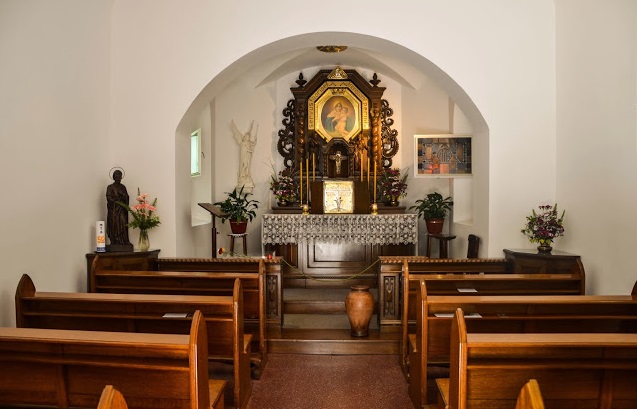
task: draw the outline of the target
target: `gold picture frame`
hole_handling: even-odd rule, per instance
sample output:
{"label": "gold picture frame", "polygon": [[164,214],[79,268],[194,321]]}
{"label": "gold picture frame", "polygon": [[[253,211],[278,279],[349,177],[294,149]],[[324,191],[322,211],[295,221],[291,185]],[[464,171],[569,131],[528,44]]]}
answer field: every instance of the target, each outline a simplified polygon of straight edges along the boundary
{"label": "gold picture frame", "polygon": [[316,90],[308,100],[308,129],[316,131],[327,143],[334,138],[341,138],[348,141],[355,137],[363,130],[369,130],[369,100],[351,81],[327,81]]}
{"label": "gold picture frame", "polygon": [[350,180],[348,181],[325,181],[323,189],[323,212],[327,214],[350,214],[354,212],[354,182]]}

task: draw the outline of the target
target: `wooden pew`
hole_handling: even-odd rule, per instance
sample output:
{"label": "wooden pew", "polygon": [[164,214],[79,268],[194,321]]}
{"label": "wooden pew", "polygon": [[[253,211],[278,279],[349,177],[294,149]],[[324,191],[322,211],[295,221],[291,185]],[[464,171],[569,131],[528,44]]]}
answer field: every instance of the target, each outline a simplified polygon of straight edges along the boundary
{"label": "wooden pew", "polygon": [[[477,291],[483,294],[501,294],[505,295],[522,294],[528,295],[535,294],[581,295],[585,293],[585,272],[579,256],[558,256],[544,260],[529,260],[523,256],[513,257],[507,255],[508,258],[445,259],[432,259],[420,256],[380,256],[379,277],[378,285],[379,291],[379,319],[381,325],[403,325],[404,314],[409,314],[409,319],[412,324],[415,316],[413,312],[417,289],[417,281],[421,278],[434,281],[429,288],[430,294],[456,294],[460,291]],[[405,272],[409,272],[409,279],[405,281]],[[409,281],[409,290],[405,291],[405,285]],[[540,267],[533,266],[533,262],[539,263]],[[519,255],[519,251],[512,254]]]}
{"label": "wooden pew", "polygon": [[539,385],[535,379],[530,379],[522,388],[518,397],[516,404],[515,409],[545,409],[544,404]]}
{"label": "wooden pew", "polygon": [[458,309],[453,320],[450,353],[450,376],[447,389],[444,382],[439,382],[439,408],[460,409],[493,409],[510,408],[514,406],[521,386],[530,378],[536,379],[541,388],[545,408],[575,409],[600,408],[637,408],[637,334],[563,333],[542,334],[496,333],[474,333],[468,331],[462,310]]}
{"label": "wooden pew", "polygon": [[[244,408],[248,401],[251,393],[250,370],[250,349],[251,335],[245,335],[243,331],[243,304],[241,282],[238,278],[235,282],[232,296],[195,296],[140,294],[119,294],[44,292],[37,291],[30,277],[25,274],[20,281],[15,294],[16,310],[16,326],[24,328],[34,328],[177,334],[187,334],[190,329],[193,314],[197,309],[203,314],[207,330],[208,352],[210,360],[220,360],[233,364],[233,405],[238,408]],[[219,365],[213,363],[211,366],[213,377]]]}
{"label": "wooden pew", "polygon": [[[571,259],[568,265],[570,269],[561,264],[557,273],[511,273],[513,265],[504,259],[431,259],[420,257],[403,257],[401,273],[402,289],[402,307],[400,324],[402,328],[401,363],[405,369],[408,350],[408,326],[416,324],[416,301],[419,280],[424,279],[427,283],[429,294],[442,295],[576,295],[584,294],[585,278],[583,267],[578,259]],[[386,260],[396,270],[395,258]]]}
{"label": "wooden pew", "polygon": [[[252,361],[256,366],[254,374],[257,379],[267,359],[267,345],[265,337],[265,274],[262,260],[256,262],[251,258],[249,263],[232,263],[231,266],[248,266],[257,268],[255,272],[247,271],[233,271],[229,269],[225,271],[158,271],[112,270],[102,268],[102,259],[98,256],[94,259],[90,274],[90,292],[105,293],[142,294],[215,295],[231,295],[235,279],[240,279],[243,290],[245,332],[252,335],[253,351]],[[166,262],[162,262],[161,266],[166,266]],[[216,263],[219,267],[224,264]]]}
{"label": "wooden pew", "polygon": [[0,406],[39,406],[93,408],[97,406],[105,385],[113,385],[125,396],[129,409],[224,409],[223,390],[226,381],[208,379],[206,326],[201,312],[196,311],[192,319],[189,335],[132,333],[21,328],[0,328]]}
{"label": "wooden pew", "polygon": [[428,295],[429,281],[421,280],[417,303],[416,332],[408,336],[409,354],[408,358],[409,394],[416,407],[428,403],[428,368],[444,372],[439,366],[448,364],[452,320],[455,312],[459,307],[468,315],[467,326],[472,332],[517,333],[552,333],[557,332],[572,333],[585,332],[608,333],[637,333],[637,294],[624,296],[553,296],[444,296]]}
{"label": "wooden pew", "polygon": [[101,395],[100,399],[98,403],[97,409],[128,409],[125,399],[121,393],[111,385],[106,385]]}

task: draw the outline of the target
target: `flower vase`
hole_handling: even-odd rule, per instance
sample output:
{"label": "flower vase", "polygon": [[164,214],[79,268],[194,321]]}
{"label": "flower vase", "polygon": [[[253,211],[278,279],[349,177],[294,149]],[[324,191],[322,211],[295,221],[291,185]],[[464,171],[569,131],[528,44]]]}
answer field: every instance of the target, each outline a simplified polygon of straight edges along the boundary
{"label": "flower vase", "polygon": [[393,195],[390,199],[389,205],[392,206],[397,206],[399,205],[399,201],[398,197],[394,196]]}
{"label": "flower vase", "polygon": [[543,253],[546,254],[551,253],[552,249],[551,242],[550,240],[548,241],[540,241],[540,244],[537,248],[539,253]]}
{"label": "flower vase", "polygon": [[149,237],[148,234],[148,230],[145,229],[141,229],[140,232],[138,242],[138,247],[139,251],[148,251],[150,247]]}
{"label": "flower vase", "polygon": [[286,207],[288,204],[287,200],[283,199],[279,199],[277,203],[278,206],[281,207]]}

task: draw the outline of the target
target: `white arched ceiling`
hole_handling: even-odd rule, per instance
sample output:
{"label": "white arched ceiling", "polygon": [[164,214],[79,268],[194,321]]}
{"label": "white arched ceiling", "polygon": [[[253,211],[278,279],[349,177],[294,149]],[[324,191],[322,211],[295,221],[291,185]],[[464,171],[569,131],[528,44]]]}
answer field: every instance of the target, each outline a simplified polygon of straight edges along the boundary
{"label": "white arched ceiling", "polygon": [[[399,44],[380,38],[362,34],[343,32],[317,32],[295,36],[276,41],[254,50],[240,58],[212,79],[193,101],[185,113],[176,130],[176,144],[183,142],[189,134],[193,124],[202,111],[225,87],[249,71],[255,73],[262,79],[253,85],[256,87],[274,81],[292,73],[301,72],[309,67],[332,67],[336,65],[347,67],[360,67],[378,74],[380,78],[388,77],[407,88],[417,89],[425,78],[435,81],[438,86],[445,91],[466,116],[476,136],[488,142],[488,127],[484,118],[470,97],[453,79],[427,58]],[[177,171],[176,180],[176,208],[184,210],[190,206],[189,181]],[[190,247],[194,246],[190,225],[185,219],[177,217],[178,223],[177,230],[178,242]],[[189,163],[189,150],[175,146],[177,170]],[[323,53],[315,48],[319,45],[346,45],[348,49],[339,53]],[[483,228],[478,227],[486,236],[488,223],[488,204],[478,207],[478,212],[484,223]],[[484,182],[479,188],[488,203],[488,175],[484,175]],[[482,148],[483,156],[488,155],[488,148]]]}

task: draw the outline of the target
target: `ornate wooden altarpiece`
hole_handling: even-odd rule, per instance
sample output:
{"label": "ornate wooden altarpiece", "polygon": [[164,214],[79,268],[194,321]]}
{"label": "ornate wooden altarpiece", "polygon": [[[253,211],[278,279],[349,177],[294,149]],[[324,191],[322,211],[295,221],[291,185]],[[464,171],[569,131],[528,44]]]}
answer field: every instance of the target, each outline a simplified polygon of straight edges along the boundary
{"label": "ornate wooden altarpiece", "polygon": [[369,82],[354,70],[344,70],[338,67],[332,70],[321,70],[311,80],[306,81],[301,73],[296,81],[298,87],[290,88],[293,96],[283,111],[283,129],[279,131],[278,152],[283,156],[285,168],[292,170],[298,181],[302,167],[306,179],[309,171],[312,213],[323,213],[324,208],[316,196],[322,196],[322,184],[329,179],[354,181],[355,194],[355,213],[370,213],[369,203],[374,201],[373,184],[374,166],[379,176],[383,168],[391,167],[393,158],[398,151],[397,131],[391,129],[393,112],[387,100],[381,99],[386,88],[377,86],[381,82],[375,73]]}
{"label": "ornate wooden altarpiece", "polygon": [[[377,288],[377,272],[369,267],[379,255],[413,254],[417,245],[417,219],[402,215],[391,217],[391,213],[404,213],[404,207],[386,207],[378,204],[378,216],[369,216],[371,204],[376,202],[374,195],[374,168],[378,178],[383,170],[392,166],[393,158],[398,151],[397,131],[391,129],[393,111],[386,100],[382,99],[385,88],[379,86],[380,81],[375,73],[369,82],[355,70],[337,68],[320,71],[307,82],[301,73],[296,81],[297,87],[290,88],[293,96],[283,111],[283,129],[279,131],[278,150],[284,160],[284,164],[304,186],[302,204],[309,204],[311,215],[300,220],[291,215],[285,216],[282,222],[276,215],[264,215],[262,237],[265,251],[276,251],[292,268],[282,267],[283,287],[309,287],[324,286],[349,288],[352,284],[365,284]],[[399,219],[411,227],[399,227],[400,231],[410,231],[410,236],[396,241],[379,241],[365,234],[356,240],[343,239],[335,241],[335,237],[317,234],[320,239],[296,237],[294,233],[282,231],[298,223],[312,221],[312,226],[320,226],[344,230],[335,226],[353,220],[366,226],[353,228],[366,231],[372,229],[365,223],[371,223],[381,230]],[[274,208],[272,213],[300,213],[300,206]],[[314,228],[306,226],[298,229],[305,234],[316,233]],[[331,215],[326,213],[354,213],[359,215]],[[350,198],[338,195],[349,190]],[[277,231],[276,222],[282,223],[281,231]]]}

